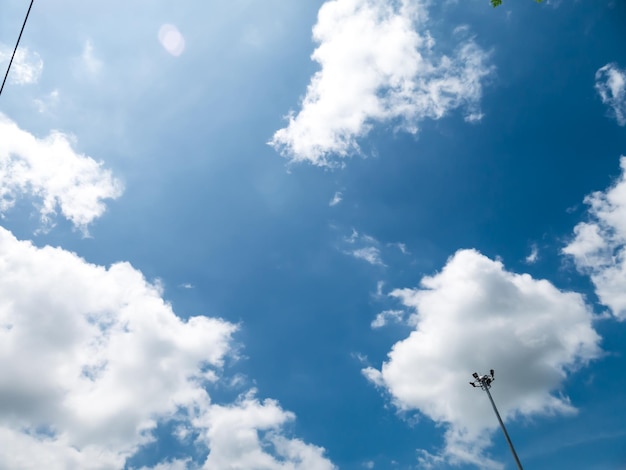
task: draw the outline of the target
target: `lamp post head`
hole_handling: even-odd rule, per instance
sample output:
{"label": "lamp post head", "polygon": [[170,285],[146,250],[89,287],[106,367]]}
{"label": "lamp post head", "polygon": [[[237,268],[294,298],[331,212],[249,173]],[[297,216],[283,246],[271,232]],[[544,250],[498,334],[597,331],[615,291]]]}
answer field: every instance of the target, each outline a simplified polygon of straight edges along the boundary
{"label": "lamp post head", "polygon": [[474,388],[479,387],[484,390],[491,388],[491,383],[495,380],[494,375],[494,370],[490,368],[490,375],[485,374],[480,376],[475,372],[471,375],[476,379],[470,383]]}

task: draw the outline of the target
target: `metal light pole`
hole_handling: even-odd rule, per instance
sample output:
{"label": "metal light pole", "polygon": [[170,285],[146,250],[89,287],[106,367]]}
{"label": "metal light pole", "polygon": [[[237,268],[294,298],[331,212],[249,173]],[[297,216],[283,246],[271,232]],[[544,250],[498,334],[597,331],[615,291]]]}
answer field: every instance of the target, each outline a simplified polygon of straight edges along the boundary
{"label": "metal light pole", "polygon": [[517,455],[513,445],[493,399],[489,391],[491,384],[495,379],[493,369],[490,370],[490,375],[485,375],[479,376],[476,372],[472,373],[475,380],[473,382],[469,382],[472,387],[479,387],[487,393],[492,406],[501,427],[519,470],[523,470],[521,463]]}

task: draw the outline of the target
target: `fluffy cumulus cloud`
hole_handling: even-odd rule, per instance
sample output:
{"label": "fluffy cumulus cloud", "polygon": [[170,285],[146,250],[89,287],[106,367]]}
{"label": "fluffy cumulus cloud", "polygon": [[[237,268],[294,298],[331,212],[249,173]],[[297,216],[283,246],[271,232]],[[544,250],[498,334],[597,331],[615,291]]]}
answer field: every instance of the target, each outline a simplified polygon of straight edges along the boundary
{"label": "fluffy cumulus cloud", "polygon": [[422,463],[426,466],[429,462],[472,463],[482,468],[500,466],[486,454],[491,434],[498,425],[486,396],[468,385],[472,372],[484,373],[491,368],[496,369],[496,382],[492,391],[504,419],[533,415],[575,412],[575,408],[560,389],[567,373],[599,355],[599,338],[592,326],[593,318],[581,295],[559,290],[546,280],[537,280],[528,275],[507,272],[500,261],[494,261],[473,250],[462,250],[450,258],[441,272],[433,276],[423,278],[419,288],[395,290],[390,294],[415,311],[409,323],[416,325],[409,337],[395,344],[380,370],[368,366],[362,373],[389,393],[399,410],[416,410],[437,423],[445,426],[445,441],[442,451],[435,455],[424,452]]}
{"label": "fluffy cumulus cloud", "polygon": [[626,70],[618,68],[615,64],[611,63],[604,66],[597,71],[595,77],[596,82],[595,87],[601,98],[603,103],[609,106],[612,113],[619,125],[623,126],[626,125]]}
{"label": "fluffy cumulus cloud", "polygon": [[589,207],[588,212],[589,220],[578,224],[574,230],[574,239],[563,249],[564,253],[572,256],[577,266],[581,271],[590,275],[600,301],[609,308],[615,317],[621,320],[626,319],[626,255],[626,157],[622,156],[620,162],[622,172],[619,178],[608,188],[604,191],[597,191],[587,196],[584,201]]}
{"label": "fluffy cumulus cloud", "polygon": [[[8,79],[8,83],[23,85],[37,83],[43,70],[43,61],[37,52],[31,52],[28,48],[20,47],[16,52],[11,68]],[[4,67],[8,66],[13,50],[5,45],[0,45],[0,63]]]}
{"label": "fluffy cumulus cloud", "polygon": [[41,201],[39,210],[42,222],[47,226],[51,223],[57,210],[78,228],[84,231],[91,222],[102,215],[106,208],[104,200],[118,198],[122,192],[122,184],[100,163],[88,156],[77,153],[73,148],[69,137],[59,132],[53,132],[45,138],[40,139],[22,129],[4,115],[0,114],[0,212],[4,213],[12,207],[19,196],[31,196]]}
{"label": "fluffy cumulus cloud", "polygon": [[[90,264],[73,254],[58,248],[37,248],[0,228],[0,358],[0,440],[0,467],[15,469],[123,469],[127,459],[156,438],[153,433],[158,423],[170,421],[198,437],[197,444],[205,446],[210,453],[205,468],[218,469],[246,468],[267,469],[333,468],[320,449],[280,434],[283,424],[294,417],[272,401],[259,402],[252,395],[226,408],[211,402],[206,388],[219,379],[224,359],[233,355],[232,336],[237,326],[220,319],[200,316],[182,320],[163,299],[159,286],[147,282],[140,273],[127,263],[119,263],[107,268]],[[232,453],[235,447],[263,457],[263,465],[238,466],[246,456]],[[183,459],[159,464],[155,468],[199,468],[203,463]],[[276,447],[272,455],[264,444],[267,440]]]}
{"label": "fluffy cumulus cloud", "polygon": [[279,431],[282,426],[294,419],[294,414],[285,411],[273,400],[258,401],[252,393],[241,397],[236,403],[226,406],[214,406],[203,416],[195,424],[205,429],[204,437],[209,444],[211,451],[202,468],[209,470],[245,469],[274,470],[332,470],[336,468],[323,455],[323,449],[303,442],[297,439],[287,439]]}
{"label": "fluffy cumulus cloud", "polygon": [[390,122],[412,133],[417,132],[420,122],[426,118],[439,119],[455,107],[466,106],[468,121],[477,120],[480,115],[477,105],[481,95],[481,81],[491,71],[487,63],[487,54],[471,41],[459,44],[455,53],[450,55],[437,54],[434,41],[427,29],[427,15],[421,1],[407,0],[392,2],[381,0],[330,0],[321,7],[313,33],[314,40],[319,44],[311,58],[320,64],[320,69],[312,78],[298,112],[290,114],[287,126],[274,134],[270,144],[293,161],[307,161],[316,165],[327,166],[336,163],[335,157],[345,157],[359,150],[358,139],[366,135],[375,123]]}

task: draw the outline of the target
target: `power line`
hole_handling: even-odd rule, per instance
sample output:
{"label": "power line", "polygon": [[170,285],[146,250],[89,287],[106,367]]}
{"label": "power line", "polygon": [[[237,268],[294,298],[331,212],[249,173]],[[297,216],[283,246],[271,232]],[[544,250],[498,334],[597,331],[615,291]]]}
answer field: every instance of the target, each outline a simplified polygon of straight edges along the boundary
{"label": "power line", "polygon": [[27,21],[33,4],[34,0],[31,0],[30,4],[23,23],[14,49],[8,66],[3,80],[2,85],[0,88],[0,96],[5,85],[9,72],[17,50],[20,41]]}

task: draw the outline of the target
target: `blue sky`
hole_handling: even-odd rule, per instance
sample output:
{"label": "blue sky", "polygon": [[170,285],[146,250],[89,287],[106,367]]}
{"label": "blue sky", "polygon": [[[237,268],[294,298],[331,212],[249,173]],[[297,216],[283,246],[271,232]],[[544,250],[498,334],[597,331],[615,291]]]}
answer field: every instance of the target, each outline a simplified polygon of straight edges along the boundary
{"label": "blue sky", "polygon": [[[101,5],[67,0],[35,4],[0,103],[0,335],[0,435],[0,467],[16,469],[246,469],[265,470],[515,468],[486,396],[468,385],[472,372],[497,371],[492,392],[526,468],[616,469],[626,465],[624,350],[626,304],[626,97],[625,6],[617,1],[507,1],[495,10],[486,2],[379,0],[180,2],[109,2]],[[5,68],[29,2],[8,0],[0,17],[0,62]]]}

